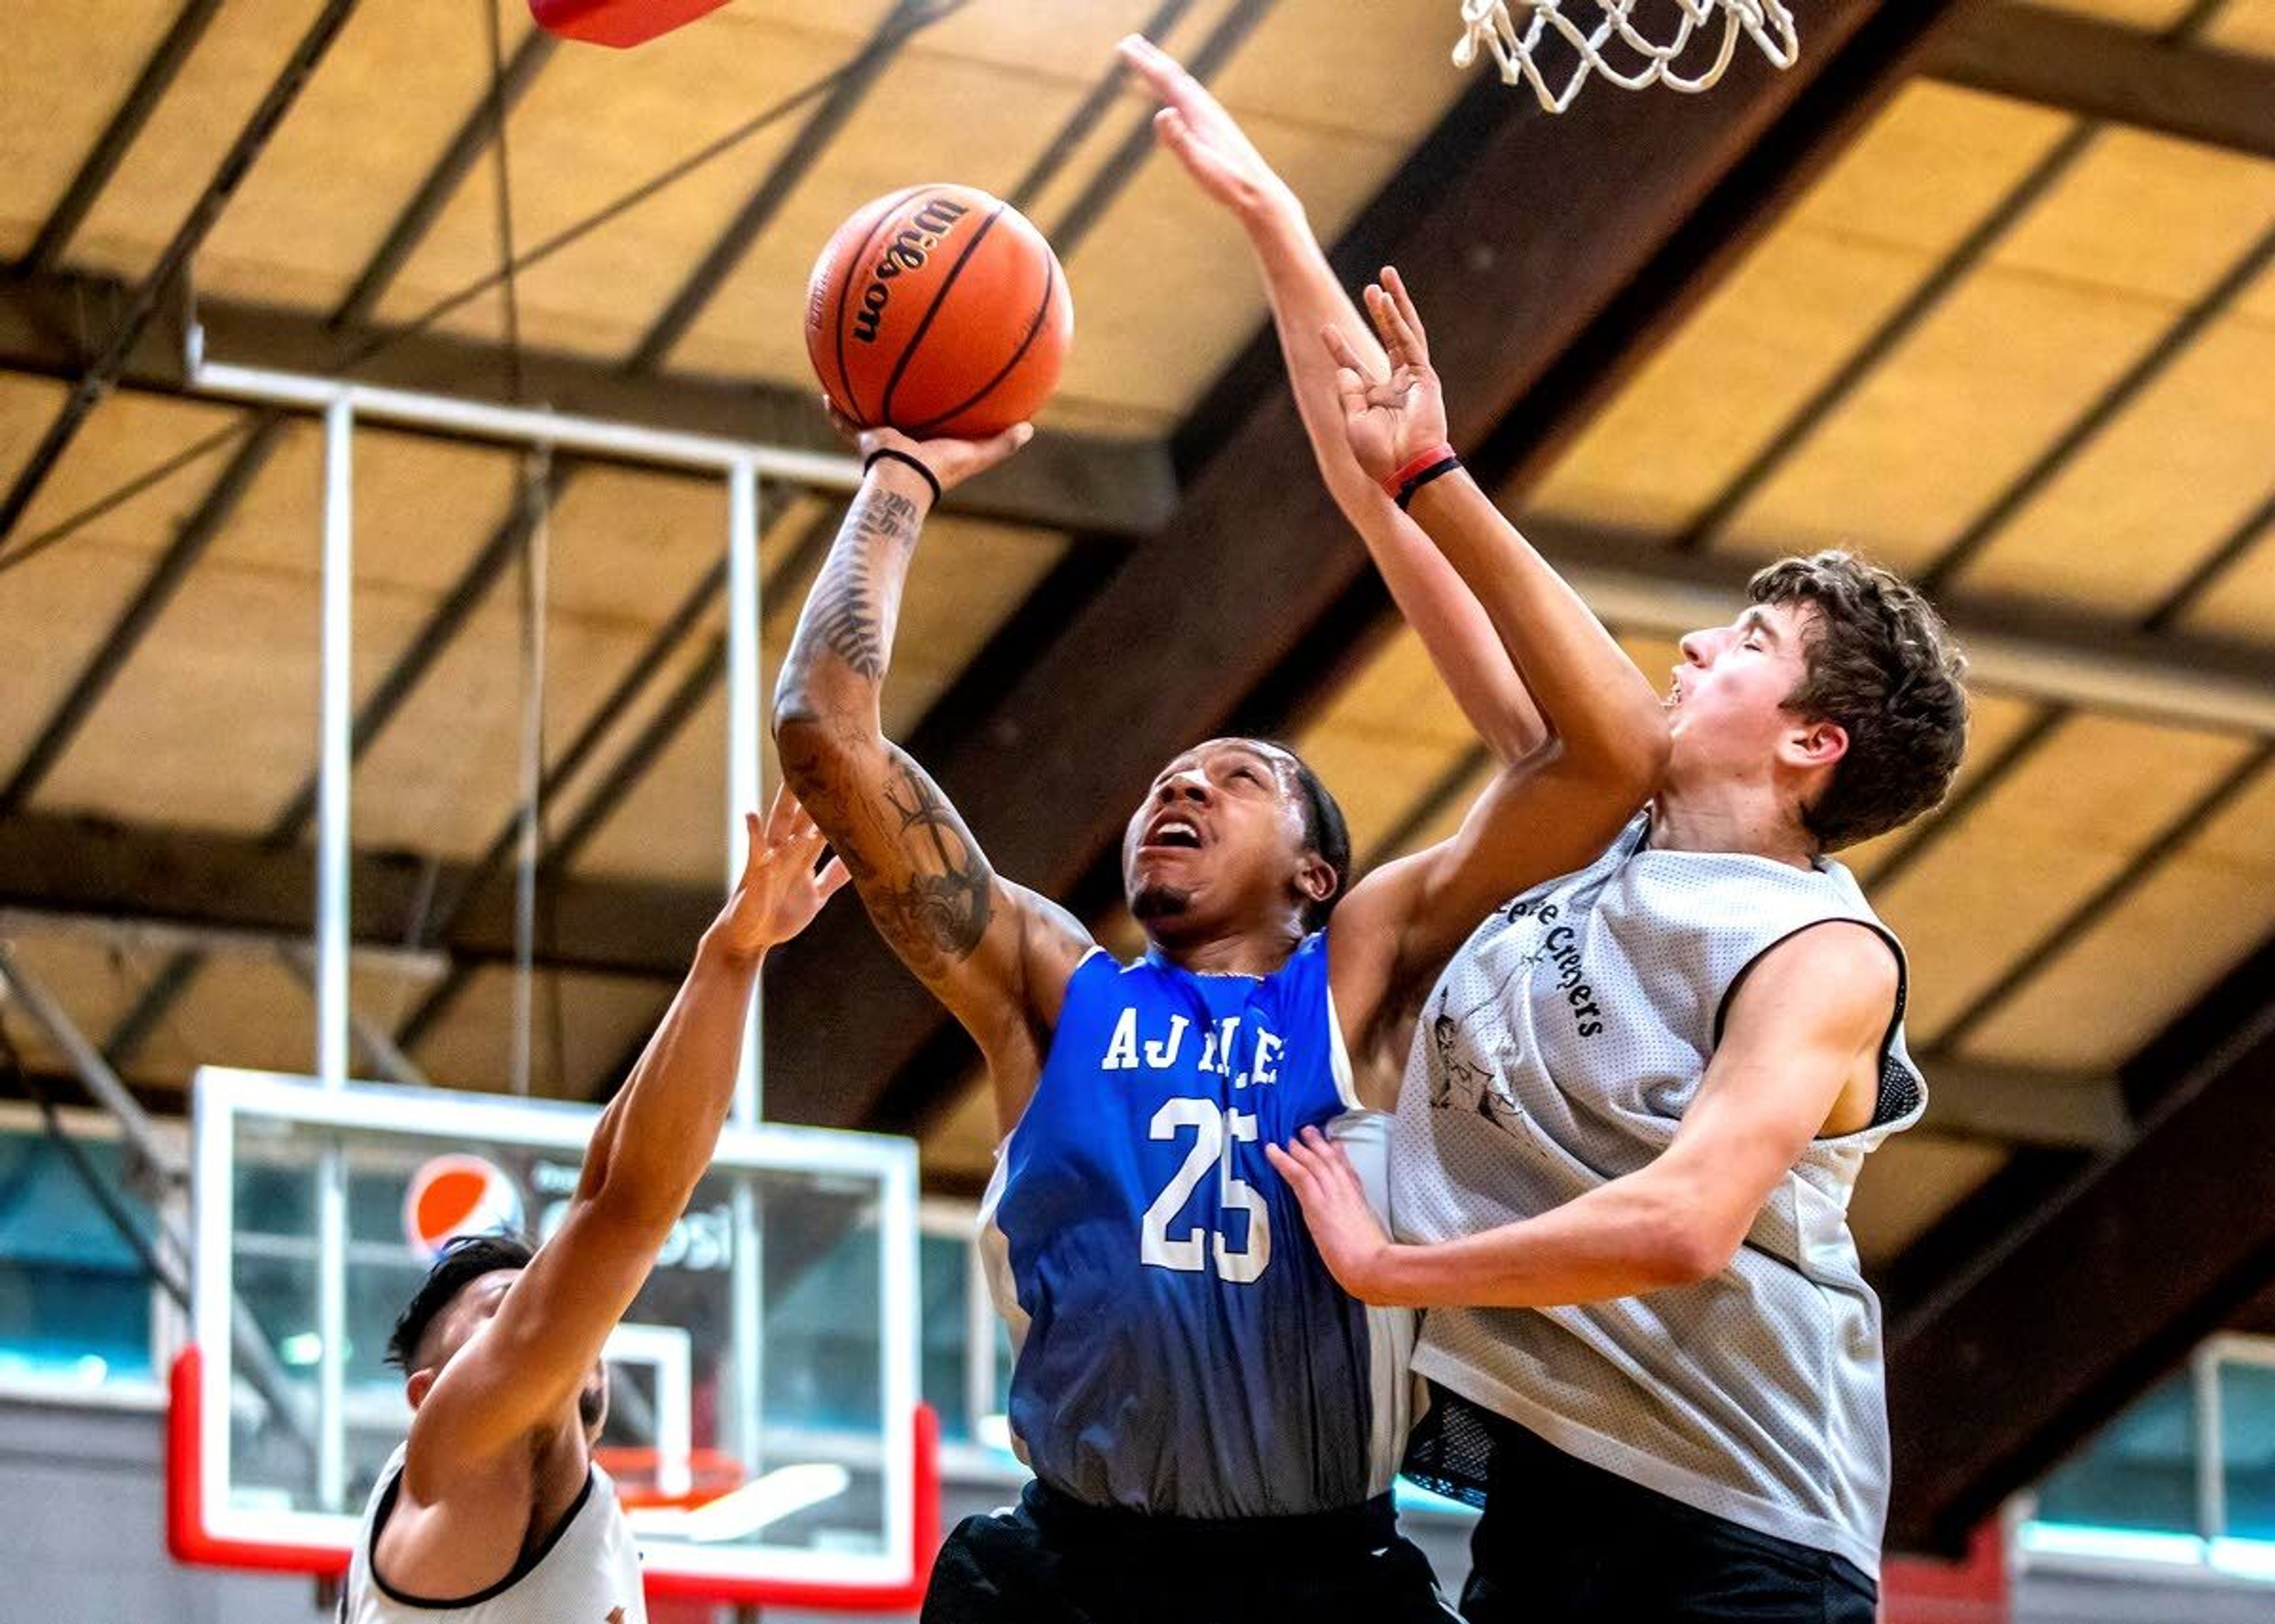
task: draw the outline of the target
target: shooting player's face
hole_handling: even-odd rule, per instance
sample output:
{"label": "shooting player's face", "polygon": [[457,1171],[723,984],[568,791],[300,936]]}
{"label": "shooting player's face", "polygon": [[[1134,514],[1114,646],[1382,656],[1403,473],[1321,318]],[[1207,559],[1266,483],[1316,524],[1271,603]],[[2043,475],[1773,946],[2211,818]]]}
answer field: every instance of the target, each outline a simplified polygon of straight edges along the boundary
{"label": "shooting player's face", "polygon": [[[489,1325],[521,1270],[502,1267],[470,1280],[428,1326],[406,1381],[406,1394],[415,1411],[450,1360]],[[608,1392],[605,1363],[596,1362],[578,1394],[579,1413],[588,1438],[596,1441],[608,1412]]]}
{"label": "shooting player's face", "polygon": [[1123,845],[1124,891],[1134,916],[1153,937],[1183,936],[1238,928],[1283,916],[1290,903],[1333,889],[1334,872],[1308,846],[1293,757],[1272,746],[1245,739],[1220,739],[1183,752],[1162,769],[1129,824]]}
{"label": "shooting player's face", "polygon": [[1676,668],[1667,702],[1675,753],[1674,780],[1694,783],[1708,778],[1765,779],[1781,759],[1796,766],[1817,765],[1821,727],[1787,709],[1787,702],[1807,677],[1806,645],[1818,608],[1808,602],[1754,605],[1731,624],[1692,632],[1680,641],[1684,662]]}

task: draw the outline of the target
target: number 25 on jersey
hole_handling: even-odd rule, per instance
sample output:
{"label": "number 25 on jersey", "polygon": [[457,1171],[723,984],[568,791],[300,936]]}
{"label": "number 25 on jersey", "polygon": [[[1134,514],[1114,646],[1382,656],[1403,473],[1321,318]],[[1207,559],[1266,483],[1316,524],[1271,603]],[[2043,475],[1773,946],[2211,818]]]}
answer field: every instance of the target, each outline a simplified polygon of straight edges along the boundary
{"label": "number 25 on jersey", "polygon": [[[1232,1145],[1258,1140],[1258,1119],[1206,1099],[1181,1098],[1167,1100],[1150,1123],[1150,1138],[1168,1141],[1190,1129],[1195,1139],[1176,1175],[1147,1209],[1143,1218],[1141,1258],[1145,1265],[1192,1273],[1203,1272],[1213,1261],[1218,1277],[1237,1284],[1258,1280],[1271,1259],[1269,1213],[1260,1195],[1233,1174]],[[1213,1167],[1218,1172],[1220,1212],[1243,1211],[1248,1215],[1243,1245],[1235,1250],[1221,1229],[1212,1235],[1197,1226],[1173,1238],[1168,1227]]]}

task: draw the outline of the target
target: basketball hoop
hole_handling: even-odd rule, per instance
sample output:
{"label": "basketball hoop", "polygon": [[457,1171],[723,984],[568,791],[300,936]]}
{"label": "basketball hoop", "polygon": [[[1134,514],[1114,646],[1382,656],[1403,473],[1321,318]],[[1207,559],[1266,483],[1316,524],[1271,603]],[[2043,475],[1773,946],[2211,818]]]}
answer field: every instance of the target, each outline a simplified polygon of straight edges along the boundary
{"label": "basketball hoop", "polygon": [[[1462,0],[1465,34],[1453,52],[1455,64],[1465,69],[1476,60],[1481,45],[1492,52],[1505,83],[1529,85],[1546,112],[1564,111],[1591,72],[1630,91],[1659,83],[1686,94],[1704,90],[1719,81],[1733,58],[1742,29],[1780,70],[1791,66],[1798,51],[1795,24],[1783,0],[1663,0],[1679,14],[1669,36],[1656,42],[1637,28],[1631,18],[1640,0],[1568,0],[1575,13],[1592,5],[1601,15],[1590,29],[1565,13],[1566,0]],[[1577,60],[1560,89],[1553,87],[1534,53],[1559,38],[1575,53]],[[1694,73],[1679,71],[1676,64],[1700,32],[1710,33],[1719,21],[1719,43],[1711,62]],[[1524,18],[1521,29],[1513,12]]]}

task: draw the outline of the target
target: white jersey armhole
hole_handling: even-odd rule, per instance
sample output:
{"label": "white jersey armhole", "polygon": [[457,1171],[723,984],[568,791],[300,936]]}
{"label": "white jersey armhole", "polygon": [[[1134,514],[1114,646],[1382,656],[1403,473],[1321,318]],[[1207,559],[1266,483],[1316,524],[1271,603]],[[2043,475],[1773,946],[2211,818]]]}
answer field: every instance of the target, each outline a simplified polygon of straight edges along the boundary
{"label": "white jersey armhole", "polygon": [[1361,1102],[1356,1085],[1355,1072],[1344,1037],[1333,991],[1330,986],[1326,991],[1326,1016],[1329,1033],[1331,1072],[1339,1099],[1348,1113],[1371,1110]]}

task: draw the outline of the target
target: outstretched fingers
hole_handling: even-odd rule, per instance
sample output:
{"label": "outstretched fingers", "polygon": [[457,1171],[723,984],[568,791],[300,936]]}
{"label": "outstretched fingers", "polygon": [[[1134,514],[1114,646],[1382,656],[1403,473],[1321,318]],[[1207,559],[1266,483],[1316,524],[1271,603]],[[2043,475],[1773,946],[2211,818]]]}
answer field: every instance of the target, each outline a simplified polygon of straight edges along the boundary
{"label": "outstretched fingers", "polygon": [[1372,408],[1371,388],[1359,373],[1346,366],[1336,369],[1335,382],[1347,420],[1357,420],[1365,416]]}
{"label": "outstretched fingers", "polygon": [[1321,329],[1322,341],[1329,355],[1340,367],[1357,374],[1363,385],[1379,381],[1373,375],[1370,365],[1337,326],[1329,323]]}
{"label": "outstretched fingers", "polygon": [[786,784],[778,788],[768,806],[762,825],[755,813],[745,812],[745,825],[753,850],[779,845],[812,824],[802,805]]}
{"label": "outstretched fingers", "polygon": [[1116,54],[1124,65],[1144,81],[1165,104],[1182,107],[1196,85],[1181,64],[1141,34],[1132,34],[1118,42]]}
{"label": "outstretched fingers", "polygon": [[1389,296],[1394,318],[1402,331],[1402,340],[1410,347],[1410,359],[1419,364],[1428,364],[1428,344],[1426,330],[1407,286],[1395,267],[1384,267],[1379,282]]}
{"label": "outstretched fingers", "polygon": [[1368,313],[1383,344],[1394,373],[1403,367],[1420,367],[1428,366],[1426,348],[1406,322],[1396,303],[1380,284],[1370,284],[1364,293]]}
{"label": "outstretched fingers", "polygon": [[1124,37],[1115,47],[1121,61],[1147,85],[1159,100],[1192,123],[1205,122],[1216,111],[1213,100],[1182,64],[1141,34],[1133,34]]}

